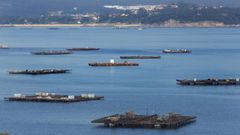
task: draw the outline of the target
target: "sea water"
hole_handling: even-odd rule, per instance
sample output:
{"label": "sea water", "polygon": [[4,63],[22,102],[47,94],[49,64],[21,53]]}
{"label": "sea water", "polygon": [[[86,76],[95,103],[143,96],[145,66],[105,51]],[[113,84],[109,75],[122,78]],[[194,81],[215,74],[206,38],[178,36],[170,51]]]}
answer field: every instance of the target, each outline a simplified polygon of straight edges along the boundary
{"label": "sea water", "polygon": [[[240,77],[240,28],[152,28],[141,30],[141,31],[134,28],[122,29],[118,29],[110,27],[64,27],[52,30],[45,28],[13,28],[0,28],[0,43],[8,45],[11,49],[0,49],[0,131],[9,133],[12,135],[124,135],[201,135],[234,135],[239,134],[240,124],[240,86],[180,86],[176,84],[176,79],[191,79],[196,78],[200,79],[215,78],[235,78]],[[197,122],[175,130],[141,129],[103,128],[90,123],[93,120],[108,115],[127,112],[128,111],[134,111],[140,114],[164,114],[170,112],[174,112],[186,115],[192,115],[197,116]],[[4,97],[11,96],[15,93],[29,94],[33,94],[40,91],[51,92],[62,94],[77,95],[88,92],[105,97],[105,99],[100,101],[96,101],[66,104],[56,103],[40,103],[10,102],[4,101]],[[118,62],[124,61],[118,58],[123,55],[160,55],[162,59],[138,60],[130,60],[128,61],[140,63],[140,67],[89,67],[88,62],[108,62],[111,58]],[[41,69],[43,68],[55,68],[72,69],[72,73],[66,74],[40,75],[39,76],[25,75],[9,75],[7,71],[18,69]],[[31,55],[31,52],[45,50],[62,50],[73,47],[96,47],[102,49],[98,51],[76,52],[74,54],[57,56],[41,56]],[[192,50],[192,54],[162,54],[161,50],[166,48],[173,49],[180,49],[184,48]]]}

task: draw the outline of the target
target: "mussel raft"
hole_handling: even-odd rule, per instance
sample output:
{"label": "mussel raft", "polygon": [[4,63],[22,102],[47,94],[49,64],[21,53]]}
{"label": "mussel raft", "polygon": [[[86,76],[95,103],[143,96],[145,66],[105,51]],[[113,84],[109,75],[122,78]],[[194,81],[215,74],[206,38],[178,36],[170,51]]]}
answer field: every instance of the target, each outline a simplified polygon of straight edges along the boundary
{"label": "mussel raft", "polygon": [[123,62],[121,63],[89,63],[89,66],[97,67],[100,66],[104,67],[104,66],[108,67],[106,66],[139,66],[139,64],[137,63]]}
{"label": "mussel raft", "polygon": [[24,96],[26,95],[18,94],[14,94],[14,96],[10,97],[5,97],[4,99],[7,101],[11,101],[28,102],[54,102],[65,103],[80,102],[85,101],[100,100],[105,98],[102,96],[96,96],[96,95],[92,93],[88,94],[83,94],[75,96],[73,95],[59,95],[55,93],[53,93],[39,92],[34,95]]}
{"label": "mussel raft", "polygon": [[63,55],[72,54],[72,52],[63,50],[54,50],[50,51],[45,51],[35,52],[31,52],[32,54],[37,55]]}
{"label": "mussel raft", "polygon": [[240,85],[240,80],[239,78],[233,79],[211,79],[199,80],[195,78],[196,79],[190,80],[176,80],[177,82],[177,84],[182,85]]}
{"label": "mussel raft", "polygon": [[9,71],[9,74],[26,74],[33,75],[48,74],[55,74],[68,73],[72,70],[68,69],[41,69],[39,70],[17,70]]}
{"label": "mussel raft", "polygon": [[128,112],[124,114],[117,114],[108,116],[98,119],[92,121],[92,123],[102,124],[102,125],[107,127],[111,127],[134,128],[159,128],[157,129],[166,128],[171,128],[175,129],[183,126],[196,121],[196,116],[184,116],[179,114],[173,113],[168,113],[167,115],[163,115],[161,116],[156,114],[152,115],[138,115],[132,112]]}
{"label": "mussel raft", "polygon": [[191,50],[183,49],[169,50],[171,49],[165,49],[161,52],[166,53],[191,53],[192,51]]}
{"label": "mussel raft", "polygon": [[101,67],[110,66],[139,66],[139,64],[138,63],[128,62],[127,61],[121,62],[116,62],[112,59],[111,58],[110,62],[106,62],[100,63],[101,62],[90,63],[87,65],[95,67],[101,66],[99,67],[103,66]]}
{"label": "mussel raft", "polygon": [[101,49],[99,48],[92,48],[87,47],[83,48],[69,48],[66,50],[71,51],[96,51]]}

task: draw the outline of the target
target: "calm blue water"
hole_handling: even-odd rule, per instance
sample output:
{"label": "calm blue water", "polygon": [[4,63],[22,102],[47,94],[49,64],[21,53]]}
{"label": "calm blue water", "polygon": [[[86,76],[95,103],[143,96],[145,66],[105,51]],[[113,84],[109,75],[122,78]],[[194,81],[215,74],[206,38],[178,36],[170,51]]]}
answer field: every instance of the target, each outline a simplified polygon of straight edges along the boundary
{"label": "calm blue water", "polygon": [[[234,28],[163,28],[147,29],[140,31],[133,29],[116,29],[107,27],[97,28],[62,28],[59,30],[49,30],[45,28],[35,28],[31,29],[19,28],[0,28],[0,42],[13,47],[8,50],[0,50],[0,131],[5,131],[15,135],[88,135],[170,135],[214,135],[234,135],[239,134],[240,122],[240,87],[236,86],[210,87],[185,87],[176,85],[175,79],[196,78],[205,78],[214,77],[223,78],[240,77],[240,29]],[[194,115],[198,116],[197,122],[182,128],[175,130],[129,129],[111,129],[98,127],[90,123],[91,120],[110,114],[122,113],[130,110],[143,114],[176,112],[188,115]],[[39,91],[55,92],[62,94],[72,94],[76,95],[85,92],[93,92],[99,95],[105,95],[105,100],[101,101],[67,104],[43,103],[31,103],[5,102],[2,98],[18,93],[31,94]],[[155,60],[130,60],[141,63],[139,67],[106,67],[98,68],[88,67],[87,62],[108,61],[112,58],[119,62],[119,55],[161,55],[163,59]],[[102,50],[94,52],[78,52],[72,55],[60,56],[33,56],[28,52],[46,49],[61,49],[75,47],[85,47],[85,46],[102,48]],[[67,68],[72,69],[72,73],[68,74],[33,76],[23,75],[10,75],[6,72],[12,69],[30,69],[49,68]],[[161,54],[160,50],[165,48],[186,48],[191,49],[194,53],[187,55],[171,55]]]}

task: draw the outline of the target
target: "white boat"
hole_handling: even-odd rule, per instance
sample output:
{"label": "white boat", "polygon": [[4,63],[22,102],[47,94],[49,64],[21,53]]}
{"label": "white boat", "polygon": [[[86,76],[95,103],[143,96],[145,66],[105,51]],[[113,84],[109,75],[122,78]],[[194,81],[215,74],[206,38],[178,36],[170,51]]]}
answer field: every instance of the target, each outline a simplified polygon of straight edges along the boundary
{"label": "white boat", "polygon": [[7,49],[10,48],[6,45],[0,45],[0,49]]}

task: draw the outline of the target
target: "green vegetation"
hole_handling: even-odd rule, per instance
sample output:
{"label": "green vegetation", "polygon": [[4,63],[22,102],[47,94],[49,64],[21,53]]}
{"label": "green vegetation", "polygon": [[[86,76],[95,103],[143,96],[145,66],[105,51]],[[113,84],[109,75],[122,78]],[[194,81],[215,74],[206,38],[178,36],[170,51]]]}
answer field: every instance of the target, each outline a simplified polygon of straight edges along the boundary
{"label": "green vegetation", "polygon": [[52,23],[69,24],[84,23],[82,24],[89,23],[127,23],[132,24],[136,23],[149,24],[161,24],[167,21],[172,20],[179,21],[177,22],[183,23],[202,22],[206,21],[215,22],[219,22],[223,23],[227,25],[235,25],[240,24],[240,8],[219,7],[209,7],[183,3],[179,2],[176,7],[172,7],[170,4],[162,9],[148,10],[141,8],[136,11],[128,10],[113,10],[108,13],[93,13],[83,14],[79,11],[57,11],[53,13],[50,13],[46,15],[42,15],[39,17],[28,17],[30,18],[22,17],[8,17],[0,18],[0,24],[48,24]]}
{"label": "green vegetation", "polygon": [[221,22],[225,24],[231,25],[236,24],[240,24],[240,8],[234,8],[214,7],[203,7],[193,6],[195,5],[190,6],[185,4],[181,4],[183,5],[178,5],[178,8],[174,8],[168,7],[162,10],[147,11],[144,9],[140,9],[136,14],[132,13],[124,13],[129,15],[127,16],[115,15],[114,17],[110,15],[104,15],[100,17],[100,22],[109,22],[113,23],[117,22],[130,23],[154,24],[159,24],[165,22],[169,20],[174,20],[178,21],[182,23],[195,22],[209,21],[216,22]]}

